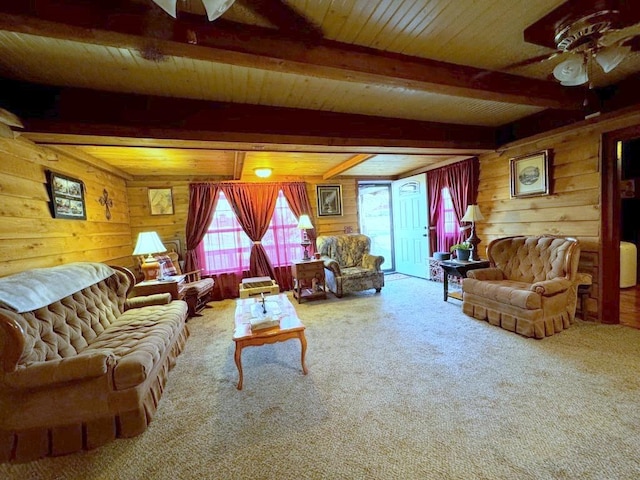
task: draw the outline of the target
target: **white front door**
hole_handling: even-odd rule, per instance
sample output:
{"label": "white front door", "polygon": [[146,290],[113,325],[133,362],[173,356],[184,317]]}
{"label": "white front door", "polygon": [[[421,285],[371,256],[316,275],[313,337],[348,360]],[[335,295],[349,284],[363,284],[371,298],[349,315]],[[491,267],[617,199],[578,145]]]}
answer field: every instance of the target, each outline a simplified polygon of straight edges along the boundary
{"label": "white front door", "polygon": [[424,173],[392,182],[392,191],[394,242],[396,272],[423,278],[428,278],[428,244],[429,240],[428,233],[426,174]]}

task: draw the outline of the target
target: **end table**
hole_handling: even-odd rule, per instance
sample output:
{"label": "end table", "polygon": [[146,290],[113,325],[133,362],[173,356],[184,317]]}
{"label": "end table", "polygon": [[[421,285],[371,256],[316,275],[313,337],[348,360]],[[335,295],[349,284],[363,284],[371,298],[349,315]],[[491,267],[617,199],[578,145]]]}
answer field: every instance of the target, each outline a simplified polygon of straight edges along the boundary
{"label": "end table", "polygon": [[468,271],[476,269],[487,268],[490,266],[490,262],[486,260],[472,261],[445,260],[440,262],[440,266],[444,272],[443,277],[444,301],[448,301],[448,297],[454,298],[458,300],[462,300],[462,294],[455,292],[449,292],[448,287],[448,279],[449,275],[460,278],[466,278]]}

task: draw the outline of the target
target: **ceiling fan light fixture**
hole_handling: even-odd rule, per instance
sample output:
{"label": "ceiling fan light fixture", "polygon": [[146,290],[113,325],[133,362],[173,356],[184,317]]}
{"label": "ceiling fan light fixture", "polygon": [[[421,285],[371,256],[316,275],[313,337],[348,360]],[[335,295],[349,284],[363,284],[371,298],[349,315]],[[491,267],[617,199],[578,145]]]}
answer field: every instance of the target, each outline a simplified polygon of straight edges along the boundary
{"label": "ceiling fan light fixture", "polygon": [[575,86],[587,83],[588,79],[587,71],[585,67],[585,63],[582,58],[572,57],[560,63],[554,68],[553,73],[554,77],[561,82],[561,85],[566,86]]}
{"label": "ceiling fan light fixture", "polygon": [[[219,17],[233,4],[235,0],[201,0],[206,10],[209,21],[213,21]],[[153,0],[157,5],[174,18],[177,18],[177,4],[178,0]]]}
{"label": "ceiling fan light fixture", "polygon": [[602,49],[595,54],[595,60],[602,68],[605,73],[608,73],[618,66],[631,50],[631,46],[610,46]]}
{"label": "ceiling fan light fixture", "polygon": [[204,5],[209,21],[213,21],[222,15],[227,10],[231,7],[235,0],[201,0]]}
{"label": "ceiling fan light fixture", "polygon": [[153,0],[155,4],[156,4],[166,12],[173,17],[176,18],[177,14],[177,0]]}

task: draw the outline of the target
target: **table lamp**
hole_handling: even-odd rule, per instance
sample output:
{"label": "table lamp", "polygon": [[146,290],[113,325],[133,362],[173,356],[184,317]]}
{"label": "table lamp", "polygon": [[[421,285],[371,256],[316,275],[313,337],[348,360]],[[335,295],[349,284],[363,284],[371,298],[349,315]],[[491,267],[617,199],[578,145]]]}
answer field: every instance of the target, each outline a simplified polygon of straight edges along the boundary
{"label": "table lamp", "polygon": [[478,205],[473,204],[468,206],[466,211],[464,215],[460,221],[467,222],[471,222],[471,232],[466,242],[472,245],[472,247],[470,259],[474,261],[480,260],[477,250],[477,245],[482,242],[477,236],[475,230],[475,222],[478,221],[483,220],[484,218],[478,206]]}
{"label": "table lamp", "polygon": [[313,228],[309,215],[305,214],[300,216],[297,228],[302,230],[303,235],[301,245],[304,249],[304,253],[303,260],[306,261],[310,260],[308,249],[311,243],[308,237],[307,230]]}
{"label": "table lamp", "polygon": [[144,260],[141,266],[141,268],[146,280],[153,280],[158,277],[160,270],[160,264],[152,255],[156,253],[164,252],[167,250],[161,241],[157,233],[153,231],[151,232],[143,232],[139,233],[137,242],[134,250],[133,255],[148,255]]}

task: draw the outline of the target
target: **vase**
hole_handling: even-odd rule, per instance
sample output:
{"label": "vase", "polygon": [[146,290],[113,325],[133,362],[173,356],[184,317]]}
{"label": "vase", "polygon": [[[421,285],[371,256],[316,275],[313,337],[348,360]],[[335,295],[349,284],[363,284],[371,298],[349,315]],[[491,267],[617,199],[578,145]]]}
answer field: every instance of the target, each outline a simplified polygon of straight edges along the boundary
{"label": "vase", "polygon": [[471,250],[461,249],[456,249],[456,256],[457,260],[462,261],[469,261]]}

